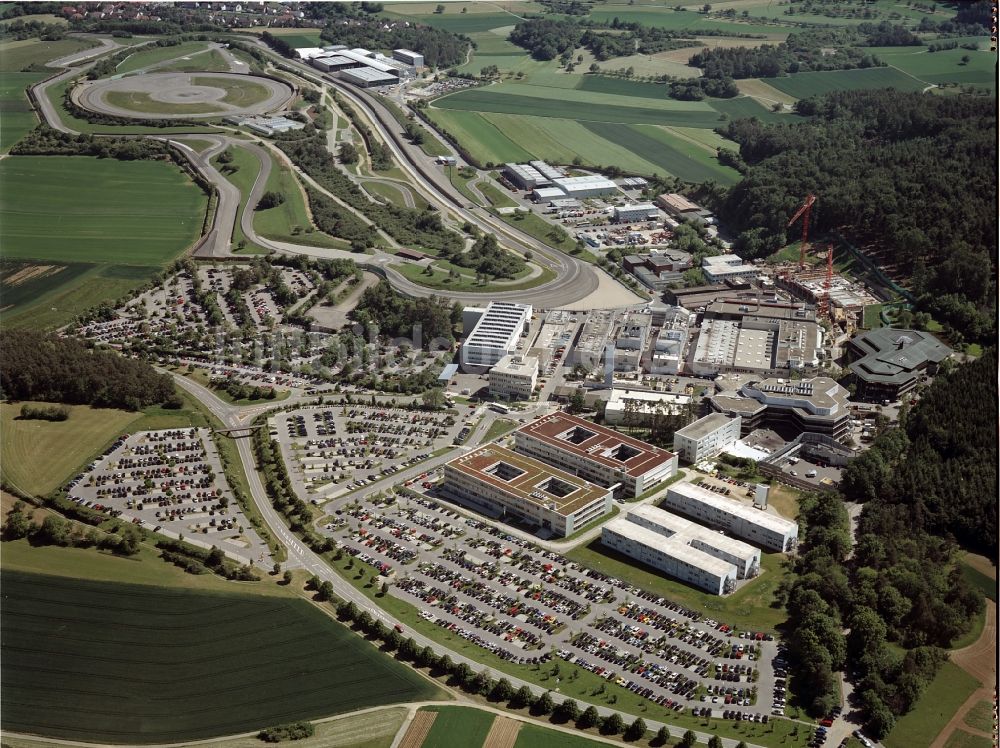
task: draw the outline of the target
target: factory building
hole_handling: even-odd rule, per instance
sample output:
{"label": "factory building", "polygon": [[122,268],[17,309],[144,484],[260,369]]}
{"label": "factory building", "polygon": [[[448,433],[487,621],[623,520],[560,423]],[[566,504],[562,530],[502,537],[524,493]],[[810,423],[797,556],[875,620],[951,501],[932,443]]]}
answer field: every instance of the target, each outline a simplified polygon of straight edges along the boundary
{"label": "factory building", "polygon": [[688,483],[679,483],[669,487],[661,506],[665,509],[678,512],[710,527],[724,530],[730,534],[768,550],[783,552],[791,551],[797,543],[798,527],[796,523],[765,511],[761,511],[741,502],[721,496],[703,487]]}
{"label": "factory building", "polygon": [[705,257],[702,262],[702,271],[707,281],[711,283],[723,282],[728,280],[737,279],[749,280],[757,277],[760,273],[760,269],[753,265],[745,263],[739,256],[731,254]]}
{"label": "factory building", "polygon": [[617,223],[625,223],[638,222],[650,220],[656,220],[659,216],[659,211],[652,203],[640,203],[622,206],[613,208],[613,220]]}
{"label": "factory building", "polygon": [[730,417],[721,413],[712,413],[675,432],[674,436],[673,449],[683,459],[692,464],[721,453],[724,449],[741,438],[741,420],[739,416]]}
{"label": "factory building", "polygon": [[488,377],[489,383],[489,391],[492,396],[512,400],[527,400],[532,397],[537,381],[539,369],[539,362],[537,358],[517,355],[506,355],[489,371]]}
{"label": "factory building", "polygon": [[543,161],[539,160],[534,160],[529,162],[529,165],[542,175],[544,179],[551,180],[561,178],[566,176],[564,170],[558,167],[550,165]]}
{"label": "factory building", "polygon": [[606,401],[604,420],[608,425],[649,425],[657,415],[676,415],[682,413],[691,400],[689,396],[678,393],[652,392],[640,390],[620,389],[612,389],[610,398]]}
{"label": "factory building", "polygon": [[566,199],[565,194],[560,188],[554,187],[535,187],[531,194],[531,199],[535,202],[542,202],[553,203],[557,201]]}
{"label": "factory building", "polygon": [[768,428],[787,436],[796,436],[802,433],[822,434],[840,441],[850,435],[849,392],[828,376],[797,380],[774,378],[748,382],[736,392],[721,392],[711,398],[712,407],[721,414],[740,418],[742,433],[746,435],[759,428]]}
{"label": "factory building", "polygon": [[310,61],[310,64],[322,72],[335,73],[343,70],[361,67],[362,63],[350,58],[339,55],[315,58]]}
{"label": "factory building", "polygon": [[515,448],[518,452],[541,460],[603,486],[612,488],[617,496],[638,497],[661,482],[675,475],[677,471],[677,455],[567,413],[557,412],[522,426],[515,431]]}
{"label": "factory building", "polygon": [[712,213],[694,203],[684,196],[676,193],[660,194],[656,199],[654,203],[673,217],[680,220],[687,220],[704,223],[709,222],[712,217]]}
{"label": "factory building", "polygon": [[424,58],[422,54],[405,49],[395,49],[393,52],[393,58],[419,71],[424,67]]}
{"label": "factory building", "polygon": [[737,570],[737,579],[744,579],[756,576],[760,567],[760,549],[742,541],[726,536],[651,505],[640,505],[627,511],[624,518],[675,542],[680,542],[734,565]]}
{"label": "factory building", "polygon": [[[542,187],[550,184],[550,180],[545,177],[536,169],[531,165],[511,163],[506,163],[503,168],[502,173],[514,186],[524,190],[533,190],[537,187]],[[560,191],[559,197],[564,196]]]}
{"label": "factory building", "polygon": [[576,177],[563,177],[551,180],[553,185],[563,190],[566,196],[577,198],[594,197],[612,194],[618,191],[618,187],[613,181],[598,175],[588,175]]}
{"label": "factory building", "polygon": [[492,367],[504,357],[515,352],[520,338],[528,328],[532,314],[532,306],[509,302],[490,302],[486,309],[482,312],[461,348],[460,360],[463,368],[467,372],[477,367]]}
{"label": "factory building", "polygon": [[857,395],[862,398],[878,402],[885,400],[896,401],[914,388],[924,372],[935,374],[941,362],[952,354],[952,350],[929,333],[913,330],[879,328],[859,334],[848,342],[847,350],[850,371],[857,386]]}
{"label": "factory building", "polygon": [[340,79],[360,87],[365,88],[396,84],[400,81],[396,76],[386,72],[381,71],[371,67],[357,67],[359,68],[341,70],[338,74]]}
{"label": "factory building", "polygon": [[591,521],[612,511],[612,491],[526,456],[495,445],[488,445],[445,463],[442,490],[457,499],[478,506],[490,514],[518,520],[548,530],[558,536],[568,536]]}
{"label": "factory building", "polygon": [[735,590],[737,574],[736,566],[679,540],[672,542],[664,539],[663,535],[626,519],[614,519],[602,526],[601,541],[604,546],[695,587],[717,595],[723,595]]}

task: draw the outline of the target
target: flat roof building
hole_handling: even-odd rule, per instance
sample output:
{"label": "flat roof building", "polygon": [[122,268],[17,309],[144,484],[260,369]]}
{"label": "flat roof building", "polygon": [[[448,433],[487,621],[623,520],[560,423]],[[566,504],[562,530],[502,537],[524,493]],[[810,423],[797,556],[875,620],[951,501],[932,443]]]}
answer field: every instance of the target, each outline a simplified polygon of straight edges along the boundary
{"label": "flat roof building", "polygon": [[492,444],[456,458],[445,464],[443,490],[459,499],[479,505],[489,512],[516,519],[551,531],[558,536],[568,536],[591,521],[612,511],[612,491],[531,458]]}
{"label": "flat roof building", "polygon": [[554,202],[565,198],[565,194],[559,187],[535,187],[531,193],[531,197],[534,202]]}
{"label": "flat roof building", "polygon": [[475,367],[492,367],[504,357],[515,352],[520,338],[530,323],[532,312],[531,305],[508,302],[490,302],[461,347],[460,359],[463,370],[469,371]]}
{"label": "flat roof building", "polygon": [[605,405],[604,421],[609,425],[649,425],[657,415],[679,415],[692,400],[689,396],[678,393],[654,392],[616,388],[612,390],[611,395]]}
{"label": "flat roof building", "polygon": [[847,353],[850,361],[849,368],[857,384],[857,394],[865,399],[878,401],[885,400],[895,401],[914,388],[923,372],[935,373],[940,363],[954,352],[931,334],[919,331],[888,328],[879,328],[859,334],[848,342]]}
{"label": "flat roof building", "polygon": [[618,191],[618,187],[613,181],[598,175],[588,175],[576,177],[563,177],[551,180],[553,185],[560,188],[567,196],[580,198],[585,197],[593,197],[612,194]]}
{"label": "flat roof building", "polygon": [[529,162],[529,165],[541,174],[545,178],[549,180],[560,178],[565,176],[565,172],[560,168],[550,165],[543,161],[539,160],[534,160]]}
{"label": "flat roof building", "polygon": [[337,72],[346,69],[361,67],[362,63],[350,58],[339,55],[328,56],[313,58],[310,62],[311,65],[324,72]]}
{"label": "flat roof building", "polygon": [[711,212],[694,203],[684,196],[676,193],[666,193],[658,196],[655,201],[657,205],[663,209],[669,214],[678,218],[704,221],[712,215]]}
{"label": "flat roof building", "polygon": [[537,187],[548,186],[551,182],[531,165],[512,163],[506,163],[503,168],[503,173],[512,184],[521,189],[528,190],[532,190]]}
{"label": "flat roof building", "polygon": [[712,528],[718,528],[763,548],[780,552],[790,551],[797,545],[798,525],[791,521],[732,499],[726,498],[703,487],[689,483],[678,483],[669,487],[661,506],[666,509],[679,512]]}
{"label": "flat roof building", "polygon": [[393,58],[410,66],[418,70],[424,68],[424,58],[422,54],[406,49],[395,49],[393,52]]}
{"label": "flat roof building", "polygon": [[828,376],[796,380],[776,378],[748,382],[742,385],[737,393],[724,391],[711,398],[712,407],[721,413],[741,418],[743,436],[759,428],[768,428],[790,437],[803,433],[823,434],[840,441],[850,434],[849,392]]}
{"label": "flat roof building", "polygon": [[621,206],[616,206],[613,210],[613,218],[615,222],[622,223],[627,223],[637,221],[641,221],[654,220],[659,217],[659,211],[653,204],[648,202]]}
{"label": "flat roof building", "polygon": [[713,283],[733,279],[752,279],[760,275],[760,269],[752,264],[745,263],[743,259],[733,254],[722,255],[705,257],[702,262],[702,271],[707,281]]}
{"label": "flat roof building", "polygon": [[707,458],[715,456],[740,439],[741,431],[741,420],[739,416],[730,417],[721,413],[712,413],[675,432],[673,446],[674,450],[683,459],[693,464]]}
{"label": "flat roof building", "polygon": [[372,67],[357,67],[359,68],[341,70],[338,75],[341,79],[358,86],[364,88],[386,85],[390,85],[400,82],[397,77],[389,73],[378,70]]}
{"label": "flat roof building", "polygon": [[488,376],[490,394],[495,397],[514,400],[528,400],[532,397],[537,381],[539,369],[539,362],[537,358],[517,355],[507,355],[502,358],[490,370]]}
{"label": "flat roof building", "polygon": [[568,413],[558,412],[526,424],[515,431],[515,449],[519,452],[539,459],[606,487],[613,487],[617,495],[637,497],[677,473],[677,455]]}

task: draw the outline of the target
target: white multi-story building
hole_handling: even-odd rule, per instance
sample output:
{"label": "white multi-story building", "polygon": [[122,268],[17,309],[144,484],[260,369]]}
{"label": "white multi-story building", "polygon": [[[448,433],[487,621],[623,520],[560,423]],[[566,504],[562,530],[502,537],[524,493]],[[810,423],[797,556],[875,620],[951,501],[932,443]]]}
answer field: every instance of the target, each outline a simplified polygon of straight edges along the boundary
{"label": "white multi-story building", "polygon": [[509,355],[502,358],[489,372],[489,391],[492,396],[508,399],[519,400],[527,400],[531,398],[537,381],[539,369],[539,363],[537,358],[517,355]]}
{"label": "white multi-story building", "polygon": [[675,454],[564,412],[556,412],[529,423],[515,431],[515,448],[517,452],[531,456],[603,486],[612,488],[617,496],[637,497],[677,473],[677,458]]}
{"label": "white multi-story building", "polygon": [[682,542],[671,542],[658,533],[626,519],[613,519],[602,527],[601,541],[604,546],[712,594],[722,595],[735,589],[737,574],[737,566]]}
{"label": "white multi-story building", "polygon": [[652,203],[648,203],[631,204],[614,208],[613,217],[615,222],[620,223],[628,223],[638,221],[654,220],[659,217],[659,210]]}
{"label": "white multi-story building", "polygon": [[683,460],[693,464],[703,459],[717,455],[740,438],[741,428],[741,420],[739,416],[731,418],[721,413],[712,413],[675,432],[673,447]]}
{"label": "white multi-story building", "polygon": [[769,550],[784,552],[792,550],[797,543],[798,527],[796,523],[732,499],[726,498],[703,487],[689,483],[680,483],[668,488],[662,507],[681,513],[712,527],[720,528],[733,535]]}
{"label": "white multi-story building", "polygon": [[490,302],[462,346],[460,357],[463,370],[492,367],[504,357],[515,352],[519,338],[529,327],[533,308],[529,305],[507,302]]}
{"label": "white multi-story building", "polygon": [[625,517],[630,521],[657,533],[672,543],[682,543],[722,560],[731,563],[736,567],[738,579],[751,578],[759,572],[761,551],[748,543],[729,537],[651,505],[639,505],[627,511]]}
{"label": "white multi-story building", "polygon": [[551,467],[531,458],[491,444],[456,458],[445,464],[442,491],[463,502],[475,504],[493,516],[512,517],[552,531],[555,535],[568,536],[591,521],[612,511],[612,494],[610,489],[597,486],[579,477]]}
{"label": "white multi-story building", "polygon": [[659,415],[679,415],[691,401],[691,397],[680,393],[654,392],[616,388],[612,390],[611,395],[605,406],[604,422],[609,425],[616,426],[626,423],[630,426],[648,424]]}
{"label": "white multi-story building", "polygon": [[745,263],[744,259],[732,254],[705,257],[702,262],[702,270],[707,282],[719,282],[731,279],[749,279],[757,277],[760,273],[760,269],[753,265]]}

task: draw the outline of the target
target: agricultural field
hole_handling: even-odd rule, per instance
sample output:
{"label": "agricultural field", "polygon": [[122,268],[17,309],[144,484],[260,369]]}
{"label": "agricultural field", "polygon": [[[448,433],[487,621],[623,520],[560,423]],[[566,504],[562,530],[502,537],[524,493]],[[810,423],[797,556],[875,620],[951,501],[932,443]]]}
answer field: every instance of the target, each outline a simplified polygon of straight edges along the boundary
{"label": "agricultural field", "polygon": [[784,40],[794,28],[783,25],[778,19],[774,24],[721,20],[688,10],[677,11],[665,6],[647,7],[621,5],[617,6],[606,5],[592,9],[589,17],[596,21],[611,21],[616,17],[622,21],[639,23],[646,26],[678,30],[709,30],[741,35],[763,36],[770,40]]}
{"label": "agricultural field", "polygon": [[[119,298],[183,252],[200,236],[207,202],[206,195],[173,165],[152,161],[125,162],[84,157],[18,156],[0,160],[0,241],[3,245],[5,262],[0,277],[5,307],[3,311],[5,324],[46,327],[60,325],[91,306]],[[103,186],[99,192],[89,187],[96,182]]]}
{"label": "agricultural field", "polygon": [[58,59],[77,52],[97,46],[93,41],[73,38],[54,41],[41,41],[37,39],[33,39],[10,41],[0,44],[0,72],[20,72],[29,67],[43,65],[48,61]]}
{"label": "agricultural field", "polygon": [[[194,740],[247,731],[300,719],[311,719],[383,704],[434,698],[440,691],[416,672],[382,654],[304,600],[237,593],[228,594],[79,580],[4,571],[3,650],[5,669],[3,707],[6,729],[82,741],[144,743]],[[128,698],[108,697],[127,692]]]}
{"label": "agricultural field", "polygon": [[0,76],[0,154],[8,153],[11,147],[38,124],[38,120],[29,103],[25,89],[29,86],[45,77],[44,73],[3,72]]}
{"label": "agricultural field", "polygon": [[86,406],[70,406],[70,417],[65,421],[23,420],[19,418],[22,405],[46,405],[42,403],[14,403],[2,402],[0,406],[0,461],[3,480],[24,493],[31,495],[46,495],[68,481],[106,448],[133,422],[142,417],[142,413],[111,409],[99,409]]}
{"label": "agricultural field", "polygon": [[972,734],[961,729],[955,729],[944,744],[944,748],[995,748],[995,743],[989,738]]}
{"label": "agricultural field", "polygon": [[931,744],[958,709],[980,685],[974,678],[952,662],[946,662],[915,704],[909,713],[899,718],[890,734],[882,741],[886,748],[925,748]]}
{"label": "agricultural field", "polygon": [[157,67],[156,72],[230,72],[229,64],[219,51],[214,49],[207,52],[188,56],[188,59],[181,59],[164,66]]}
{"label": "agricultural field", "polygon": [[324,42],[321,40],[319,31],[311,31],[304,29],[287,29],[289,33],[283,33],[286,29],[271,29],[270,33],[280,36],[286,42],[294,48],[305,48],[322,46]]}
{"label": "agricultural field", "polygon": [[[929,85],[939,85],[947,83],[984,87],[995,89],[996,77],[997,54],[989,51],[989,40],[985,38],[979,41],[980,51],[972,51],[960,48],[940,51],[932,53],[919,48],[868,48],[890,66]],[[962,61],[967,55],[970,59],[967,63]]]}
{"label": "agricultural field", "polygon": [[583,736],[554,730],[530,723],[523,723],[513,748],[599,748],[606,745],[605,743],[591,740]]}
{"label": "agricultural field", "polygon": [[165,47],[154,46],[141,48],[123,60],[116,68],[115,74],[119,75],[131,73],[181,57],[205,51],[208,47],[208,43],[192,41]]}
{"label": "agricultural field", "polygon": [[903,91],[920,91],[928,85],[910,75],[892,67],[879,67],[864,69],[797,73],[789,76],[766,79],[766,83],[780,91],[796,98],[804,98],[840,90],[853,90],[874,89],[891,87]]}
{"label": "agricultural field", "polygon": [[438,128],[449,133],[468,148],[477,159],[484,163],[504,163],[510,161],[524,161],[532,159],[532,155],[508,137],[478,112],[466,110],[453,110],[430,108],[424,111]]}
{"label": "agricultural field", "polygon": [[474,748],[482,745],[494,720],[494,714],[472,708],[443,706],[423,707],[420,711],[435,712],[436,716],[430,731],[423,744],[429,748]]}

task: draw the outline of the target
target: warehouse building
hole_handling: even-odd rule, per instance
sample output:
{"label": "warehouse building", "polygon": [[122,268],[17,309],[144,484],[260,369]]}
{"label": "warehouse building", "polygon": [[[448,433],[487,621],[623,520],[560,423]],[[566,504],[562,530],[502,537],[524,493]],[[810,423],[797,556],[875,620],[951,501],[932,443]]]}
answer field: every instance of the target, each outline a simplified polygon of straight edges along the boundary
{"label": "warehouse building", "polygon": [[612,488],[617,496],[637,497],[676,474],[677,470],[677,455],[565,412],[556,412],[525,425],[515,431],[515,448],[518,452],[541,460],[603,486]]}
{"label": "warehouse building", "polygon": [[541,202],[552,203],[566,199],[565,194],[560,188],[554,187],[539,187],[532,189],[531,198],[534,202]]}
{"label": "warehouse building", "polygon": [[645,203],[631,204],[619,207],[617,205],[613,210],[613,220],[617,223],[626,223],[655,220],[659,217],[659,211],[652,203]]}
{"label": "warehouse building", "polygon": [[752,578],[759,572],[761,550],[738,539],[731,538],[651,505],[640,505],[627,511],[624,518],[675,542],[681,542],[724,561],[731,563],[736,567],[738,579]]}
{"label": "warehouse building", "polygon": [[694,203],[684,196],[676,193],[666,193],[658,196],[655,201],[657,205],[670,215],[678,219],[700,222],[707,222],[712,216],[711,212]]}
{"label": "warehouse building", "polygon": [[754,265],[745,263],[743,259],[733,254],[722,255],[705,257],[702,262],[702,271],[707,281],[711,283],[722,282],[733,279],[749,280],[757,277],[760,273],[760,269]]}
{"label": "warehouse building", "polygon": [[532,397],[537,381],[539,369],[539,362],[537,358],[517,355],[506,355],[488,372],[489,391],[492,396],[512,400],[527,400]]}
{"label": "warehouse building", "polygon": [[424,58],[422,54],[405,49],[395,49],[393,52],[393,58],[419,71],[424,67]]}
{"label": "warehouse building", "polygon": [[815,377],[798,380],[775,378],[747,382],[736,392],[723,391],[711,398],[712,407],[721,414],[740,419],[743,436],[759,428],[769,428],[787,437],[793,437],[803,433],[823,434],[837,440],[844,440],[850,433],[849,392],[830,377]]}
{"label": "warehouse building", "polygon": [[315,58],[309,62],[315,67],[322,72],[334,73],[349,69],[361,67],[362,63],[350,58],[339,55]]}
{"label": "warehouse building", "polygon": [[504,357],[515,352],[520,338],[528,328],[532,314],[532,306],[509,302],[491,302],[481,314],[461,348],[460,360],[464,371],[470,372],[475,367],[492,367]]}
{"label": "warehouse building", "polygon": [[[503,174],[514,186],[524,190],[533,190],[537,187],[543,187],[550,185],[550,180],[545,177],[536,169],[531,165],[511,163],[506,163],[503,168]],[[561,192],[559,196],[563,196]]]}
{"label": "warehouse building", "polygon": [[606,547],[695,587],[717,595],[722,595],[733,591],[736,585],[737,569],[735,565],[689,545],[679,540],[673,542],[664,539],[663,535],[626,519],[613,519],[602,527],[601,542]]}
{"label": "warehouse building", "polygon": [[673,448],[681,458],[692,464],[716,455],[738,440],[741,435],[741,420],[740,416],[730,417],[721,413],[712,413],[675,432]]}
{"label": "warehouse building", "polygon": [[735,536],[766,549],[781,552],[792,551],[797,544],[798,528],[796,523],[732,499],[726,498],[703,487],[689,483],[678,483],[668,488],[662,507],[685,515],[710,527],[721,529]]}
{"label": "warehouse building", "polygon": [[587,175],[576,177],[563,177],[551,180],[553,185],[563,190],[566,196],[577,198],[594,197],[612,194],[618,191],[618,187],[613,181],[598,175]]}
{"label": "warehouse building", "polygon": [[561,178],[566,176],[564,171],[558,167],[550,165],[543,161],[539,160],[534,160],[529,162],[529,165],[537,171],[546,179],[550,180]]}
{"label": "warehouse building", "polygon": [[548,530],[558,536],[568,536],[591,521],[612,511],[612,491],[525,456],[495,445],[488,445],[445,463],[442,490],[459,500],[477,505],[491,514],[498,514]]}
{"label": "warehouse building", "polygon": [[397,77],[389,73],[383,72],[371,67],[357,67],[359,68],[341,70],[338,74],[340,79],[362,88],[374,87],[395,84],[399,82]]}
{"label": "warehouse building", "polygon": [[896,401],[914,388],[924,372],[935,374],[941,362],[952,354],[952,350],[929,333],[913,330],[878,328],[858,335],[849,341],[847,348],[850,370],[857,385],[857,395],[862,398],[878,402],[885,400]]}

